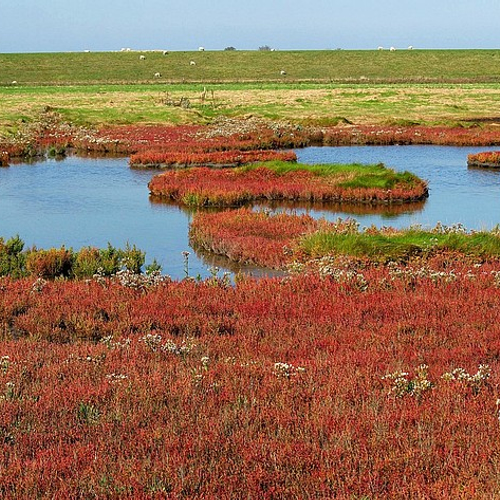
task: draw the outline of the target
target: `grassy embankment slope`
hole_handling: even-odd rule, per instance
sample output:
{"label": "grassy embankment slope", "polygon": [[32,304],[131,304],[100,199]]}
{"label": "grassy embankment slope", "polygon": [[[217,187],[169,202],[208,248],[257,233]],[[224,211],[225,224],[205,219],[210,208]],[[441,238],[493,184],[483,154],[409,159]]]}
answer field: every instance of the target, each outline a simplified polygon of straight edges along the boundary
{"label": "grassy embankment slope", "polygon": [[[392,124],[436,124],[479,123],[500,121],[496,111],[500,96],[500,50],[408,50],[391,52],[387,51],[299,51],[273,52],[257,51],[173,52],[165,56],[160,52],[55,53],[45,54],[0,54],[0,97],[2,104],[0,111],[0,133],[15,130],[20,119],[33,120],[44,107],[50,106],[72,123],[86,125],[145,123],[208,123],[219,115],[240,116],[251,114],[275,120],[285,119],[297,122],[328,125],[347,120],[354,123]],[[187,109],[179,105],[182,98],[190,100]],[[146,60],[140,60],[139,54],[145,54]]]}

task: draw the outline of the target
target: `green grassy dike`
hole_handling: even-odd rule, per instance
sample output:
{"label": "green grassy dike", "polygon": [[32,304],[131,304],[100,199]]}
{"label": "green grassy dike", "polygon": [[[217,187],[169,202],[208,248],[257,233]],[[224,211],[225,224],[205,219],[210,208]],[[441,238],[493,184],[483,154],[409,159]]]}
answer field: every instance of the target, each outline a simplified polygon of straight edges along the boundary
{"label": "green grassy dike", "polygon": [[[169,52],[166,56],[162,51],[137,51],[125,52],[0,54],[0,85],[9,85],[13,80],[23,85],[138,84],[152,81],[185,83],[190,82],[318,82],[373,81],[384,82],[498,82],[500,78],[500,50],[399,50],[395,52],[372,50],[273,51],[242,51]],[[287,75],[280,74],[283,69]],[[154,77],[159,72],[161,77]]]}

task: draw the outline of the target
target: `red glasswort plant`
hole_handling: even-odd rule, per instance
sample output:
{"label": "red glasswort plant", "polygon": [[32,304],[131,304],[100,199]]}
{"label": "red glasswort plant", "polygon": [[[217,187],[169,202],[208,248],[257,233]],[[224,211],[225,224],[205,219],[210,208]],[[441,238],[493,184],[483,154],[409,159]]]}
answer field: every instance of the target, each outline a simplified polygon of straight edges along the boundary
{"label": "red glasswort plant", "polygon": [[485,152],[473,154],[468,154],[468,166],[489,167],[500,167],[500,151],[493,151],[491,152]]}
{"label": "red glasswort plant", "polygon": [[176,152],[157,152],[151,151],[138,153],[131,156],[129,162],[132,167],[176,167],[199,166],[235,167],[245,164],[267,161],[296,161],[297,157],[295,153],[290,151],[257,150],[243,151],[235,150],[237,151],[220,151],[200,153],[186,152],[174,151]]}
{"label": "red glasswort plant", "polygon": [[166,282],[144,289],[131,288],[113,279],[82,281],[1,280],[0,323],[0,490],[2,498],[239,498],[242,493],[251,498],[492,498],[497,494],[498,446],[500,435],[498,392],[500,381],[500,302],[498,268],[487,265],[474,268],[424,270],[367,267],[354,276],[347,267],[328,274],[290,277],[286,279],[241,280],[233,287],[215,280]]}
{"label": "red glasswort plant", "polygon": [[369,187],[354,183],[350,172],[346,173],[344,169],[336,173],[333,167],[331,173],[324,174],[306,165],[300,165],[292,169],[282,169],[280,165],[268,165],[264,163],[253,168],[242,168],[220,171],[214,171],[207,168],[193,168],[180,171],[169,171],[154,177],[149,184],[150,194],[167,198],[188,206],[236,206],[259,200],[273,201],[278,200],[307,201],[333,203],[340,202],[383,203],[398,201],[407,202],[424,199],[427,195],[427,184],[411,174],[401,174],[390,188]]}
{"label": "red glasswort plant", "polygon": [[247,208],[243,208],[235,211],[227,211],[215,213],[206,213],[200,212],[195,215],[190,227],[189,234],[190,242],[195,248],[223,255],[236,262],[277,269],[283,268],[286,263],[291,262],[291,256],[287,250],[293,245],[298,237],[322,229],[333,229],[334,225],[322,220],[317,220],[307,215],[300,216],[284,213],[271,215],[264,211],[254,212]]}

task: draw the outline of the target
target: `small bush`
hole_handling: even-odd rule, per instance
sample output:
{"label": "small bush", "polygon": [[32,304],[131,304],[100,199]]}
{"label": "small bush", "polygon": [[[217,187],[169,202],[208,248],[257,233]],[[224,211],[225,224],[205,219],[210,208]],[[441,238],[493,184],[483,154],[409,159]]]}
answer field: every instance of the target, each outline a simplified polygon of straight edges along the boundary
{"label": "small bush", "polygon": [[91,247],[87,247],[81,249],[77,254],[74,260],[73,267],[73,273],[76,278],[89,278],[97,274],[102,265],[101,252],[99,249]]}
{"label": "small bush", "polygon": [[121,264],[124,268],[136,274],[140,274],[145,261],[145,253],[140,250],[134,245],[131,247],[128,242],[124,251],[122,251]]}
{"label": "small bush", "polygon": [[27,253],[26,262],[26,269],[29,274],[45,279],[54,279],[57,277],[70,277],[72,272],[72,264],[73,256],[71,251],[63,247],[59,249],[39,250],[35,249]]}
{"label": "small bush", "polygon": [[22,252],[24,247],[24,243],[17,234],[15,237],[11,238],[5,242],[1,237],[0,240],[0,276],[5,276],[9,275],[16,278],[22,277],[26,273],[24,272],[25,262],[25,256]]}

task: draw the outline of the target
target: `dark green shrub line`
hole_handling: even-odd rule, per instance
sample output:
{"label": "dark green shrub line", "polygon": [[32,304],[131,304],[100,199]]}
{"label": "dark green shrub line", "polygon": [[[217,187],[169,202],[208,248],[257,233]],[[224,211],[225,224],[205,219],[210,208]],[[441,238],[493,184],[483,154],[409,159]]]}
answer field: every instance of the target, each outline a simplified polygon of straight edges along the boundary
{"label": "dark green shrub line", "polygon": [[[6,241],[0,237],[0,276],[10,276],[16,278],[27,276],[36,276],[44,279],[67,278],[74,278],[78,279],[91,278],[97,274],[103,276],[110,276],[122,270],[127,270],[137,274],[142,272],[145,262],[145,254],[134,245],[130,246],[128,242],[124,250],[113,247],[109,242],[107,248],[101,249],[93,247],[85,247],[77,251],[63,246],[61,248],[41,249],[34,247],[26,249],[22,239],[17,235]],[[162,268],[154,261],[145,268],[147,272],[158,271]]]}

